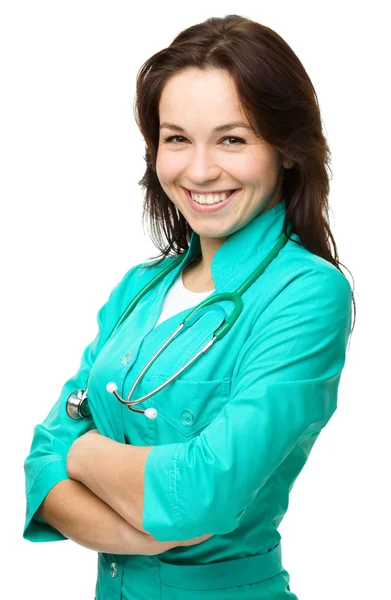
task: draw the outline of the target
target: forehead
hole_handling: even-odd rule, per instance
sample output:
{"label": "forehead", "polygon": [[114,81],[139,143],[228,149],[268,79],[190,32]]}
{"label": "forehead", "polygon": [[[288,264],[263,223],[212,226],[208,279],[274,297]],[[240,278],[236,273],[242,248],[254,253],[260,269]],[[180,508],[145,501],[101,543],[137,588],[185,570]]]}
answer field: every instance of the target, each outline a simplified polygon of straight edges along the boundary
{"label": "forehead", "polygon": [[179,118],[183,121],[194,122],[199,117],[203,120],[224,122],[233,121],[241,121],[249,125],[239,100],[234,82],[229,73],[221,70],[211,70],[203,71],[193,68],[189,68],[174,75],[167,81],[162,91],[159,104],[159,112],[160,122],[167,120],[178,122]]}

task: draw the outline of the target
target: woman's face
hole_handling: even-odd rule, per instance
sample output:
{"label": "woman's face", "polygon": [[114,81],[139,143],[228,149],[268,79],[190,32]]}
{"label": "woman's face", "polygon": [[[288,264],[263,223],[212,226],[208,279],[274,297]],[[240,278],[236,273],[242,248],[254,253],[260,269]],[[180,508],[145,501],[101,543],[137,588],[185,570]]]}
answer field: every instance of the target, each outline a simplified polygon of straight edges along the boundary
{"label": "woman's face", "polygon": [[[194,68],[189,68],[173,76],[166,84],[162,92],[159,107],[160,129],[156,168],[157,175],[163,190],[183,215],[193,230],[203,238],[225,238],[241,228],[262,211],[273,207],[281,201],[282,167],[290,168],[293,164],[281,160],[281,154],[272,146],[255,135],[241,108],[234,84],[229,74],[223,70],[204,71]],[[203,205],[192,203],[185,189],[203,192],[217,192],[241,189],[238,193],[222,203],[220,208],[215,204],[202,212]],[[243,123],[225,130],[214,131],[214,129],[233,122]]]}

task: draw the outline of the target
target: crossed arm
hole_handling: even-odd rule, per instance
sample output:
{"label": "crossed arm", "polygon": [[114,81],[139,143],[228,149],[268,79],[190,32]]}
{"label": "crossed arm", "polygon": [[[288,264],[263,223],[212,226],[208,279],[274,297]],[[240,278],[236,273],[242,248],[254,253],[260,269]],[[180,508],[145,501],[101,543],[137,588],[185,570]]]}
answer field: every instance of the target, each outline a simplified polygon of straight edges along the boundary
{"label": "crossed arm", "polygon": [[294,279],[288,290],[288,299],[282,293],[260,319],[243,349],[240,367],[232,386],[230,400],[200,435],[186,443],[155,446],[135,446],[118,443],[94,430],[79,437],[70,448],[67,459],[67,470],[70,477],[81,482],[139,531],[151,534],[160,541],[194,538],[211,531],[222,535],[237,528],[244,512],[256,494],[301,439],[322,429],[336,410],[339,380],[344,363],[351,322],[351,289],[346,279],[336,271],[328,270],[302,275],[300,288]]}
{"label": "crossed arm", "polygon": [[[68,453],[67,468],[70,479],[62,480],[51,489],[35,514],[38,519],[42,519],[66,537],[85,547],[100,552],[107,552],[117,554],[133,554],[156,555],[178,546],[192,546],[200,543],[212,536],[206,535],[190,539],[161,542],[156,540],[152,535],[137,528],[119,514],[110,504],[117,506],[129,506],[125,499],[126,493],[119,494],[117,485],[112,485],[116,478],[122,478],[125,493],[127,489],[125,476],[129,476],[129,472],[124,473],[119,470],[113,473],[113,465],[124,465],[122,458],[129,459],[129,452],[124,453],[125,446],[99,434],[96,429],[84,434],[76,440]],[[83,472],[87,474],[85,480],[90,482],[91,489],[82,482]],[[112,473],[114,479],[108,478],[108,488],[103,475]],[[112,502],[110,498],[115,498],[118,502]],[[138,508],[142,515],[142,505]],[[103,497],[109,500],[104,502]],[[138,498],[143,498],[139,493]],[[110,489],[115,490],[111,494]],[[103,487],[106,491],[102,492]]]}
{"label": "crossed arm", "polygon": [[69,450],[67,457],[67,472],[71,479],[81,482],[130,524],[141,532],[149,533],[143,529],[142,520],[144,501],[144,473],[147,457],[154,446],[135,446],[122,444],[100,434],[96,428],[77,438]]}

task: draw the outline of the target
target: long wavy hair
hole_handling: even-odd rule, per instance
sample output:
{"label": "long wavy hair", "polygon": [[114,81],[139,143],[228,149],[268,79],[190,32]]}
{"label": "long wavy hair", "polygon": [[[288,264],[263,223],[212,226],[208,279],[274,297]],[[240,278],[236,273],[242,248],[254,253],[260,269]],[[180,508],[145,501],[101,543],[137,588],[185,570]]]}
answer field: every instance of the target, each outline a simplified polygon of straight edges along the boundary
{"label": "long wavy hair", "polygon": [[[163,260],[168,256],[178,256],[188,251],[192,228],[161,187],[156,171],[156,163],[159,135],[159,102],[164,84],[181,70],[192,67],[202,70],[219,69],[228,73],[233,80],[244,111],[253,130],[295,165],[284,171],[281,194],[287,207],[284,232],[290,220],[303,246],[313,253],[327,260],[342,272],[335,241],[329,226],[329,177],[331,153],[322,129],[321,115],[316,92],[308,75],[299,59],[287,43],[273,30],[248,18],[236,15],[228,15],[221,18],[213,17],[180,32],[169,46],[150,57],[141,67],[137,75],[134,111],[136,122],[146,142],[145,154],[146,170],[142,179],[137,183],[145,189],[143,208],[143,222],[147,222],[152,240],[161,253],[156,258]],[[356,307],[353,287],[354,324],[356,319]],[[148,266],[156,266],[156,262]]]}

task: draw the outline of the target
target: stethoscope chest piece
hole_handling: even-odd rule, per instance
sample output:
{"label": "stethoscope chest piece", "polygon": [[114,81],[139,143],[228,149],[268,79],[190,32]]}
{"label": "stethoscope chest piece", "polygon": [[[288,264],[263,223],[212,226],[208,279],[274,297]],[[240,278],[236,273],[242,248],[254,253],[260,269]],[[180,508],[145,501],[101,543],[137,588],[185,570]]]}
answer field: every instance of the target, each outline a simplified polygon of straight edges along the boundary
{"label": "stethoscope chest piece", "polygon": [[67,400],[66,405],[66,411],[69,417],[75,420],[78,420],[92,415],[88,405],[87,395],[85,390],[78,389],[71,393]]}

